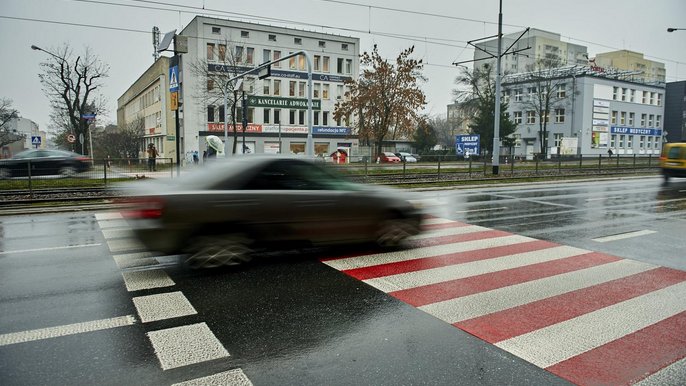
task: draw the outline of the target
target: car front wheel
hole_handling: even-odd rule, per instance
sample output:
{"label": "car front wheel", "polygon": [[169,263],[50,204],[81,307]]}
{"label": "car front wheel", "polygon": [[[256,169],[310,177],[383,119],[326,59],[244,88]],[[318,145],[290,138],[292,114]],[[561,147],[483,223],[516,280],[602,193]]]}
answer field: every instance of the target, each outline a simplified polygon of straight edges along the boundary
{"label": "car front wheel", "polygon": [[76,175],[77,173],[76,169],[74,167],[68,166],[63,166],[65,167],[61,167],[59,171],[59,174],[64,177],[72,177]]}
{"label": "car front wheel", "polygon": [[222,266],[238,265],[249,262],[252,258],[251,240],[244,235],[239,234],[231,235],[211,237],[199,237],[193,240],[191,244],[190,252],[185,258],[185,263],[192,268],[214,268]]}
{"label": "car front wheel", "polygon": [[379,246],[386,248],[391,248],[400,246],[404,240],[414,234],[412,225],[408,220],[400,218],[384,220],[380,225],[377,233],[376,242]]}

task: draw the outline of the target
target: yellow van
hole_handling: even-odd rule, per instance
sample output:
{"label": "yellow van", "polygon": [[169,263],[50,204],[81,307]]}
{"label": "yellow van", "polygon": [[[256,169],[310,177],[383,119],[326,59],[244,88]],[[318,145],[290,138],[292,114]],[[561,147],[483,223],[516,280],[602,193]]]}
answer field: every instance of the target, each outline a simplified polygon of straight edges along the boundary
{"label": "yellow van", "polygon": [[670,177],[686,177],[686,142],[681,142],[677,143],[666,143],[663,148],[660,158],[660,165],[665,181],[668,181]]}

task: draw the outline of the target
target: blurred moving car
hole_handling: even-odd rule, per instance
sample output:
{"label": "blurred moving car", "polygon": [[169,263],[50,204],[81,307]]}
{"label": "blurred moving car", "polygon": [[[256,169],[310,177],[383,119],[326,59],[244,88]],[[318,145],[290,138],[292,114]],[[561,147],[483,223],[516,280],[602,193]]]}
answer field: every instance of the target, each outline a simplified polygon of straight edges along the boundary
{"label": "blurred moving car", "polygon": [[379,156],[379,161],[382,163],[400,163],[401,159],[393,153],[391,152],[382,152]]}
{"label": "blurred moving car", "polygon": [[678,143],[666,143],[663,148],[660,158],[660,165],[665,182],[668,181],[670,177],[686,177],[686,142],[680,142]]}
{"label": "blurred moving car", "polygon": [[415,163],[418,161],[412,154],[404,152],[399,152],[394,154],[401,159],[401,161],[409,163]]}
{"label": "blurred moving car", "polygon": [[134,233],[148,249],[167,254],[181,254],[190,266],[203,267],[237,264],[249,260],[254,252],[266,248],[281,249],[367,242],[374,242],[383,247],[399,246],[407,237],[420,233],[421,211],[394,190],[348,182],[320,161],[294,157],[253,155],[234,157],[215,163],[175,180],[138,182],[124,188],[131,206],[123,213],[133,227]]}
{"label": "blurred moving car", "polygon": [[64,177],[70,177],[91,169],[91,159],[75,153],[61,150],[49,149],[29,149],[16,154],[12,158],[8,159],[0,160],[0,178],[21,177],[28,176],[29,164],[31,171],[31,176],[46,175],[60,175]]}

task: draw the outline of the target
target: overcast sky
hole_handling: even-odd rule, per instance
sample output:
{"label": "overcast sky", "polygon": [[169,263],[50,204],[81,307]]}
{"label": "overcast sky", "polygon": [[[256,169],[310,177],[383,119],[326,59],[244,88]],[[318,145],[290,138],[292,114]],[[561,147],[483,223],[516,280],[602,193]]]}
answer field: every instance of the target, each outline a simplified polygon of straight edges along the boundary
{"label": "overcast sky", "polygon": [[[446,105],[451,102],[455,77],[462,71],[452,62],[472,59],[473,51],[465,42],[497,34],[498,0],[426,0],[422,1],[396,0],[293,0],[221,1],[205,0],[0,0],[0,66],[2,77],[0,97],[11,98],[22,116],[33,120],[44,130],[49,126],[49,105],[38,80],[39,64],[47,54],[29,49],[32,43],[49,51],[67,42],[79,52],[87,45],[111,67],[103,93],[108,101],[109,115],[99,118],[98,124],[116,123],[116,100],[152,63],[151,27],[158,26],[162,32],[183,28],[198,14],[359,37],[362,52],[378,44],[381,54],[393,59],[403,49],[414,43],[416,56],[424,59],[427,82],[423,85],[428,101],[426,113],[445,114]],[[686,28],[686,0],[569,0],[503,0],[503,33],[510,33],[532,27],[562,34],[562,40],[587,46],[590,56],[623,48],[643,53],[647,58],[665,63],[668,82],[686,80],[686,30],[667,33],[667,27]],[[88,27],[80,25],[102,26],[108,29]]]}

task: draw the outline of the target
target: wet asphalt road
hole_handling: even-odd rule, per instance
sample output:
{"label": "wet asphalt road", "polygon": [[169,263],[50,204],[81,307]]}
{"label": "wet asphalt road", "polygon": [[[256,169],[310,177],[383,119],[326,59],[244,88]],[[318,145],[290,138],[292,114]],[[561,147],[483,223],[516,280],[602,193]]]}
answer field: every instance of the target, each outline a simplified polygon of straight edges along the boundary
{"label": "wet asphalt road", "polygon": [[[194,271],[178,266],[174,257],[158,257],[156,266],[118,267],[103,231],[109,230],[90,212],[79,213],[0,217],[0,384],[173,384],[238,368],[254,385],[336,385],[567,384],[564,380],[317,261],[321,258],[358,251],[318,251],[267,256],[254,264],[240,268]],[[437,216],[679,269],[686,270],[682,237],[686,215],[686,182],[676,180],[665,187],[657,177],[606,182],[541,185],[534,187],[492,187],[454,191],[415,192],[416,197],[437,204],[429,210]],[[146,333],[205,323],[229,355],[164,370]],[[197,313],[159,321],[141,322],[131,298],[173,291],[184,294]],[[145,271],[162,267],[175,286],[128,291],[121,273]],[[113,318],[132,316],[133,321],[111,328],[73,324],[96,321],[114,323]],[[636,236],[616,239],[600,239],[620,235]],[[51,327],[58,329],[30,333],[26,332]]]}

